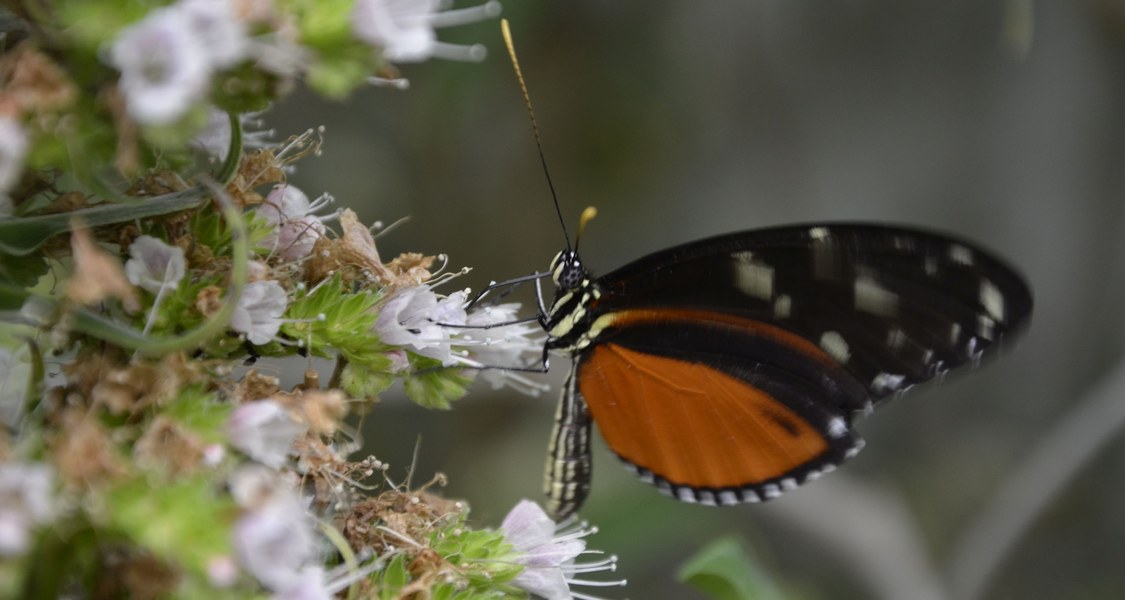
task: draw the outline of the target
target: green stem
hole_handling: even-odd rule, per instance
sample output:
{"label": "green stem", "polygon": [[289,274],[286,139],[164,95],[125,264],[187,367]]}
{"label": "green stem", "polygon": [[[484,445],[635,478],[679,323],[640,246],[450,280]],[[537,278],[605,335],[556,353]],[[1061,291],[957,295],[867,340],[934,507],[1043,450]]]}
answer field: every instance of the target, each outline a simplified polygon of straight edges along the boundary
{"label": "green stem", "polygon": [[203,186],[183,191],[149,198],[131,203],[102,205],[64,213],[5,219],[0,219],[0,252],[17,256],[25,256],[35,251],[51,237],[70,230],[71,219],[77,218],[90,228],[125,222],[188,210],[200,206],[207,191]]}
{"label": "green stem", "polygon": [[242,157],[244,145],[243,140],[243,134],[239,114],[234,112],[228,112],[231,132],[231,136],[230,145],[227,152],[225,160],[216,176],[216,180],[224,187],[230,184],[234,179],[238,172]]}

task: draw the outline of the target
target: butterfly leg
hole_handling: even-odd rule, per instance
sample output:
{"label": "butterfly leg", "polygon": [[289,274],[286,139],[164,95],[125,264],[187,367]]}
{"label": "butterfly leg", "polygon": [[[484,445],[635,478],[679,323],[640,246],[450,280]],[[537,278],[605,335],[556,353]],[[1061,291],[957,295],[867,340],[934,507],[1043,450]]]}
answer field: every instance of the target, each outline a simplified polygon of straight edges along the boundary
{"label": "butterfly leg", "polygon": [[[466,308],[471,309],[485,297],[494,290],[506,287],[511,288],[502,294],[506,295],[520,285],[528,281],[538,281],[545,277],[549,276],[550,272],[536,272],[529,275],[498,282],[493,282],[484,288],[467,304]],[[540,304],[542,307],[542,301],[540,298]]]}

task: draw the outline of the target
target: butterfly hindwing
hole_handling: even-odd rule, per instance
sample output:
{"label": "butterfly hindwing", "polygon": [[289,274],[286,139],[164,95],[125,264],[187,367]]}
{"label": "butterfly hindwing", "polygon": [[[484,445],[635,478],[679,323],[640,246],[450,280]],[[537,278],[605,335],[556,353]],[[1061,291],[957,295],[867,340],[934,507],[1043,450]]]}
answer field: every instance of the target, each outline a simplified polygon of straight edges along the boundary
{"label": "butterfly hindwing", "polygon": [[648,480],[680,500],[722,504],[769,499],[833,467],[857,451],[861,442],[850,432],[850,413],[866,399],[865,391],[821,349],[792,334],[767,325],[714,313],[669,310],[622,312],[603,340],[578,360],[578,388],[609,447]]}

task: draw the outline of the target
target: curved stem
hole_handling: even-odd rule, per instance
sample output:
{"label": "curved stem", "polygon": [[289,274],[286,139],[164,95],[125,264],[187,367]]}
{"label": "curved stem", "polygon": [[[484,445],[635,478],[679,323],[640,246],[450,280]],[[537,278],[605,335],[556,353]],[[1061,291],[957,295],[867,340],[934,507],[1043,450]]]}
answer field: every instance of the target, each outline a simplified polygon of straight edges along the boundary
{"label": "curved stem", "polygon": [[230,144],[224,161],[219,171],[216,175],[216,180],[224,187],[230,184],[234,179],[241,164],[244,144],[240,117],[238,113],[228,112],[231,134]]}
{"label": "curved stem", "polygon": [[[128,328],[84,307],[72,311],[69,316],[74,330],[126,349],[148,354],[162,354],[191,349],[199,346],[225,330],[241,295],[247,279],[250,249],[244,220],[241,213],[223,189],[213,182],[207,185],[212,188],[221,210],[231,229],[232,237],[232,265],[230,287],[221,307],[214,315],[197,328],[179,336],[153,339],[145,336],[142,332]],[[0,282],[0,306],[21,306],[30,301],[35,305],[33,313],[41,314],[54,314],[60,306],[59,300],[34,294],[17,286]]]}

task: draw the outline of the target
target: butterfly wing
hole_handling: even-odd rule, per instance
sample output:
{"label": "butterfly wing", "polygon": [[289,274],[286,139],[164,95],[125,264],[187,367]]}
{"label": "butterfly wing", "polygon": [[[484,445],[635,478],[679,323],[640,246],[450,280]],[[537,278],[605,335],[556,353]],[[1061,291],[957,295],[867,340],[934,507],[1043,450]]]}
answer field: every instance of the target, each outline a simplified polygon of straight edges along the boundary
{"label": "butterfly wing", "polygon": [[966,363],[977,361],[1006,337],[1026,326],[1032,309],[1031,293],[1021,277],[997,258],[963,241],[918,230],[871,225],[839,224],[772,228],[711,238],[649,255],[597,280],[603,294],[594,311],[601,314],[646,308],[694,309],[744,317],[788,330],[822,347],[868,388],[872,400],[880,400]]}
{"label": "butterfly wing", "polygon": [[[588,307],[588,345],[575,353],[575,366],[564,393],[563,405],[588,410],[611,449],[649,481],[680,500],[724,504],[772,498],[832,468],[858,451],[862,443],[851,430],[851,414],[965,363],[977,361],[1007,336],[1025,326],[1031,311],[1030,291],[1017,274],[989,254],[957,240],[916,230],[847,224],[783,227],[712,238],[652,254],[597,280],[599,295]],[[557,427],[554,448],[575,448],[572,429]],[[550,495],[583,487],[571,480]],[[571,511],[576,504],[558,504]]]}

